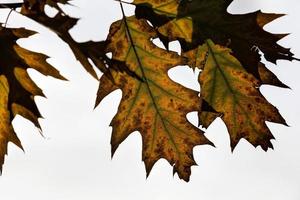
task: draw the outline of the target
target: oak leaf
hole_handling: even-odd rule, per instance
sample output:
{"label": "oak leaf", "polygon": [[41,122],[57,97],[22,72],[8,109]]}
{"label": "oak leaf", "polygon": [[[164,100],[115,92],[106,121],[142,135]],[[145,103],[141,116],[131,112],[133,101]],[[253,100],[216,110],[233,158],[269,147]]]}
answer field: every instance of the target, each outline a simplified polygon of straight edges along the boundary
{"label": "oak leaf", "polygon": [[156,34],[153,28],[149,26],[145,20],[138,20],[134,17],[130,17],[114,23],[113,23],[107,40],[110,41],[107,51],[112,53],[114,59],[125,62],[127,66],[139,76],[142,80],[133,77],[118,71],[112,71],[114,81],[108,80],[107,76],[102,76],[98,93],[97,105],[104,97],[116,89],[121,89],[123,93],[117,114],[113,119],[111,123],[113,129],[111,141],[113,155],[117,148],[132,132],[137,131],[141,132],[143,143],[143,149],[142,158],[145,163],[147,174],[149,174],[155,162],[164,157],[173,167],[173,172],[178,174],[178,176],[188,182],[191,171],[191,166],[196,164],[193,158],[192,150],[195,145],[211,144],[200,129],[194,126],[187,120],[186,115],[190,112],[198,110],[200,99],[197,92],[182,86],[174,82],[169,78],[167,73],[169,69],[178,65],[185,63],[184,59],[174,52],[169,52],[159,48],[152,43],[151,39],[155,38]]}
{"label": "oak leaf", "polygon": [[[232,51],[225,47],[219,45],[215,45],[211,40],[207,40],[198,50],[198,55],[207,55],[203,69],[203,70],[200,74],[199,79],[201,86],[201,97],[213,107],[226,124],[230,135],[232,150],[236,146],[240,139],[244,138],[255,146],[261,146],[265,151],[269,148],[273,148],[272,144],[269,140],[275,139],[266,125],[266,121],[284,124],[287,124],[276,108],[271,105],[263,96],[259,91],[260,83],[254,76],[248,73],[237,59],[232,56]],[[210,115],[209,112],[203,115]],[[212,116],[202,116],[203,118]]]}
{"label": "oak leaf", "polygon": [[[184,52],[194,49],[205,42],[205,40],[210,39],[215,43],[232,49],[232,53],[241,63],[246,70],[260,80],[262,79],[261,75],[259,71],[263,71],[265,77],[276,77],[273,73],[266,68],[261,62],[259,51],[262,51],[266,59],[274,63],[279,59],[291,60],[295,59],[289,49],[281,46],[276,42],[286,36],[286,34],[273,34],[264,30],[263,26],[283,15],[279,14],[269,14],[258,11],[251,13],[237,15],[228,13],[227,9],[233,0],[200,0],[194,1],[184,0],[180,1],[174,0],[134,0],[134,4],[137,6],[136,11],[138,17],[147,19],[157,28],[160,34],[164,36],[163,41],[170,41],[179,40],[182,48]],[[277,86],[286,87],[280,81],[272,83]]]}
{"label": "oak leaf", "polygon": [[42,91],[31,79],[26,71],[28,68],[32,68],[45,75],[54,77],[60,79],[64,79],[55,68],[46,62],[47,56],[27,50],[16,44],[16,41],[20,38],[25,38],[35,33],[22,28],[16,29],[1,28],[0,33],[0,47],[1,51],[0,58],[0,66],[1,64],[0,73],[0,113],[1,117],[0,122],[0,171],[2,170],[2,166],[4,161],[4,157],[7,152],[7,146],[8,142],[12,142],[21,148],[22,148],[21,143],[18,138],[13,129],[11,123],[14,117],[18,114],[26,118],[35,124],[40,129],[38,119],[41,115],[34,101],[33,97],[37,95],[44,96]]}
{"label": "oak leaf", "polygon": [[[258,87],[263,84],[267,84],[287,88],[289,88],[279,80],[261,61],[260,50],[268,61],[275,62],[279,59],[291,60],[295,59],[289,49],[280,46],[277,42],[287,34],[273,34],[268,32],[263,29],[264,25],[284,15],[276,14],[268,14],[257,11],[252,13],[236,15],[227,12],[227,8],[231,4],[232,0],[206,0],[192,1],[184,0],[180,1],[172,0],[135,0],[134,3],[137,7],[136,12],[139,18],[145,18],[151,22],[161,35],[162,42],[179,40],[183,51],[182,55],[188,58],[190,67],[203,69],[207,62],[208,57],[212,55],[212,51],[207,51],[207,40],[211,40],[215,43],[231,50],[230,53],[232,60],[238,60],[241,68],[245,70],[244,75],[251,76]],[[246,138],[256,146],[260,143],[264,150],[272,146],[269,141],[271,137],[268,129],[265,131],[266,140],[258,142],[246,135],[257,135],[256,131],[249,132],[245,133],[241,124],[236,124],[239,133],[233,133],[231,145],[234,149],[237,141],[241,138]],[[216,113],[204,110],[199,113],[199,124],[207,128],[213,122],[216,117],[221,116]],[[213,105],[210,99],[203,98],[203,101],[208,103],[214,110],[224,114],[225,111],[230,112],[230,108],[224,106],[222,112]],[[212,79],[209,73],[201,73],[209,76],[201,75],[200,84]],[[215,91],[206,90],[200,92],[211,96],[215,96]],[[285,123],[282,118],[275,114],[276,122]],[[254,100],[250,95],[248,101],[252,106],[256,107],[255,101],[251,101],[250,99]],[[243,101],[241,105],[245,106],[247,102]],[[242,89],[238,88],[239,92],[243,93]],[[262,131],[262,138],[265,133]],[[262,115],[266,119],[269,117]],[[202,90],[205,86],[201,85]],[[249,95],[245,92],[244,96]],[[204,97],[202,93],[200,97]]]}

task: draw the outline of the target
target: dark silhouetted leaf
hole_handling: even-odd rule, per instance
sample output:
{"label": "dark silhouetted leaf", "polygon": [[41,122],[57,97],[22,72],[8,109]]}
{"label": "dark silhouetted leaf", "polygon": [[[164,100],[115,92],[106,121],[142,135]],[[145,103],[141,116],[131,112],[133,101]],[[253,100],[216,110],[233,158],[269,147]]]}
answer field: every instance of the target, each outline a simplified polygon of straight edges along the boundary
{"label": "dark silhouetted leaf", "polygon": [[0,93],[1,91],[0,100],[1,101],[0,108],[1,119],[0,122],[0,169],[4,161],[4,157],[7,152],[7,146],[8,142],[12,142],[21,148],[23,148],[12,127],[11,122],[13,120],[14,116],[18,114],[33,122],[35,126],[40,127],[37,119],[41,116],[35,103],[33,97],[37,95],[43,96],[42,90],[36,86],[36,85],[30,78],[26,70],[32,68],[47,76],[52,76],[60,79],[64,79],[57,70],[46,62],[47,56],[24,49],[16,44],[16,39],[27,37],[33,34],[33,32],[26,30],[22,28],[18,29],[0,29],[0,48],[1,52],[0,57]]}

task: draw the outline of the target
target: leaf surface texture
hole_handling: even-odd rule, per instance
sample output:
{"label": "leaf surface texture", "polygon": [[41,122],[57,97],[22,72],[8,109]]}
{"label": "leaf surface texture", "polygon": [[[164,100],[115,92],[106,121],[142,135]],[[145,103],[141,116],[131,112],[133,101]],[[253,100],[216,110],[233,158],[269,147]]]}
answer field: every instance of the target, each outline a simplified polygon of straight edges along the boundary
{"label": "leaf surface texture", "polygon": [[191,172],[191,166],[195,164],[192,153],[193,146],[204,144],[210,144],[203,134],[203,132],[189,122],[186,118],[187,113],[198,110],[199,101],[198,92],[192,90],[184,87],[172,81],[167,75],[167,71],[173,67],[184,63],[184,59],[175,53],[166,51],[155,46],[149,39],[156,37],[155,31],[147,24],[145,20],[138,20],[134,17],[126,18],[130,34],[130,38],[126,29],[124,20],[116,22],[112,25],[108,39],[111,43],[108,46],[108,51],[112,53],[114,59],[125,62],[131,70],[135,72],[142,80],[129,76],[125,73],[113,72],[114,82],[110,81],[104,75],[100,82],[100,87],[98,93],[98,103],[106,95],[119,87],[123,92],[122,99],[117,113],[111,123],[113,130],[111,142],[113,154],[117,148],[132,132],[137,131],[141,132],[143,143],[143,160],[145,163],[147,173],[149,173],[155,162],[161,158],[167,159],[181,179],[188,180]]}

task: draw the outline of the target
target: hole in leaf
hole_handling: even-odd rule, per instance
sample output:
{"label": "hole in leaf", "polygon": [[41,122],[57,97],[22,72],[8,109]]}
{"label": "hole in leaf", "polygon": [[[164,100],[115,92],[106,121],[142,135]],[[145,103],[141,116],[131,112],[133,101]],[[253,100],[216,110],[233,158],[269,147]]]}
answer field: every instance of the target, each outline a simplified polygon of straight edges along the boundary
{"label": "hole in leaf", "polygon": [[58,12],[58,10],[54,8],[47,5],[46,4],[44,9],[46,14],[47,15],[52,18],[56,16]]}
{"label": "hole in leaf", "polygon": [[194,73],[193,69],[192,69],[187,66],[177,66],[179,67],[175,67],[169,70],[168,73],[169,76],[173,81],[193,90],[198,91],[200,90],[200,87],[198,82],[198,78],[199,70],[196,70]]}
{"label": "hole in leaf", "polygon": [[89,58],[88,59],[89,63],[91,64],[93,68],[97,75],[97,77],[103,76],[101,75],[103,74],[98,68],[98,66],[97,68],[93,61]]}
{"label": "hole in leaf", "polygon": [[112,53],[110,52],[105,54],[107,55],[106,56],[110,59],[112,59]]}
{"label": "hole in leaf", "polygon": [[173,41],[169,43],[169,49],[170,51],[174,51],[178,53],[180,56],[181,52],[181,46],[179,42],[180,41]]}
{"label": "hole in leaf", "polygon": [[166,49],[163,44],[159,38],[156,38],[151,41],[158,47],[162,49]]}

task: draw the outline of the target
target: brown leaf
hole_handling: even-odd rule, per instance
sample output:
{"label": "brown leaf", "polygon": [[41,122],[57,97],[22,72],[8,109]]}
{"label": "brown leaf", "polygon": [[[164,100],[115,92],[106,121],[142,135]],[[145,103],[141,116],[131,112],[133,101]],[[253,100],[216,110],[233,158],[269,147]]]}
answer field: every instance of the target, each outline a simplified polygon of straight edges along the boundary
{"label": "brown leaf", "polygon": [[97,75],[92,65],[89,61],[90,58],[97,68],[104,73],[107,71],[105,60],[108,59],[104,52],[106,44],[104,41],[96,42],[91,41],[84,43],[79,43],[75,41],[72,37],[69,32],[70,29],[77,24],[78,20],[67,15],[61,12],[60,12],[53,18],[49,17],[43,12],[34,12],[30,9],[23,6],[21,13],[26,16],[47,27],[59,36],[62,40],[68,44],[76,58],[80,62],[87,72],[95,78],[98,79]]}
{"label": "brown leaf", "polygon": [[0,113],[1,117],[0,124],[0,167],[1,169],[4,161],[4,156],[7,152],[7,146],[8,142],[12,142],[21,148],[23,148],[13,129],[11,123],[14,117],[18,114],[26,118],[35,124],[40,129],[38,119],[41,116],[35,103],[33,97],[37,95],[43,96],[42,90],[36,86],[29,76],[26,70],[32,68],[47,76],[52,76],[60,79],[64,79],[55,68],[46,62],[47,56],[24,49],[16,44],[16,39],[27,37],[33,34],[33,32],[22,28],[18,29],[10,29],[4,28],[0,30],[0,47],[1,51],[0,58],[0,82],[1,80],[0,89],[0,102],[1,100]]}
{"label": "brown leaf", "polygon": [[58,5],[58,3],[63,4],[69,4],[68,1],[70,0],[24,0],[23,7],[23,13],[25,9],[28,12],[37,14],[44,13],[45,6],[48,5],[55,8],[60,12],[62,12],[62,11]]}

